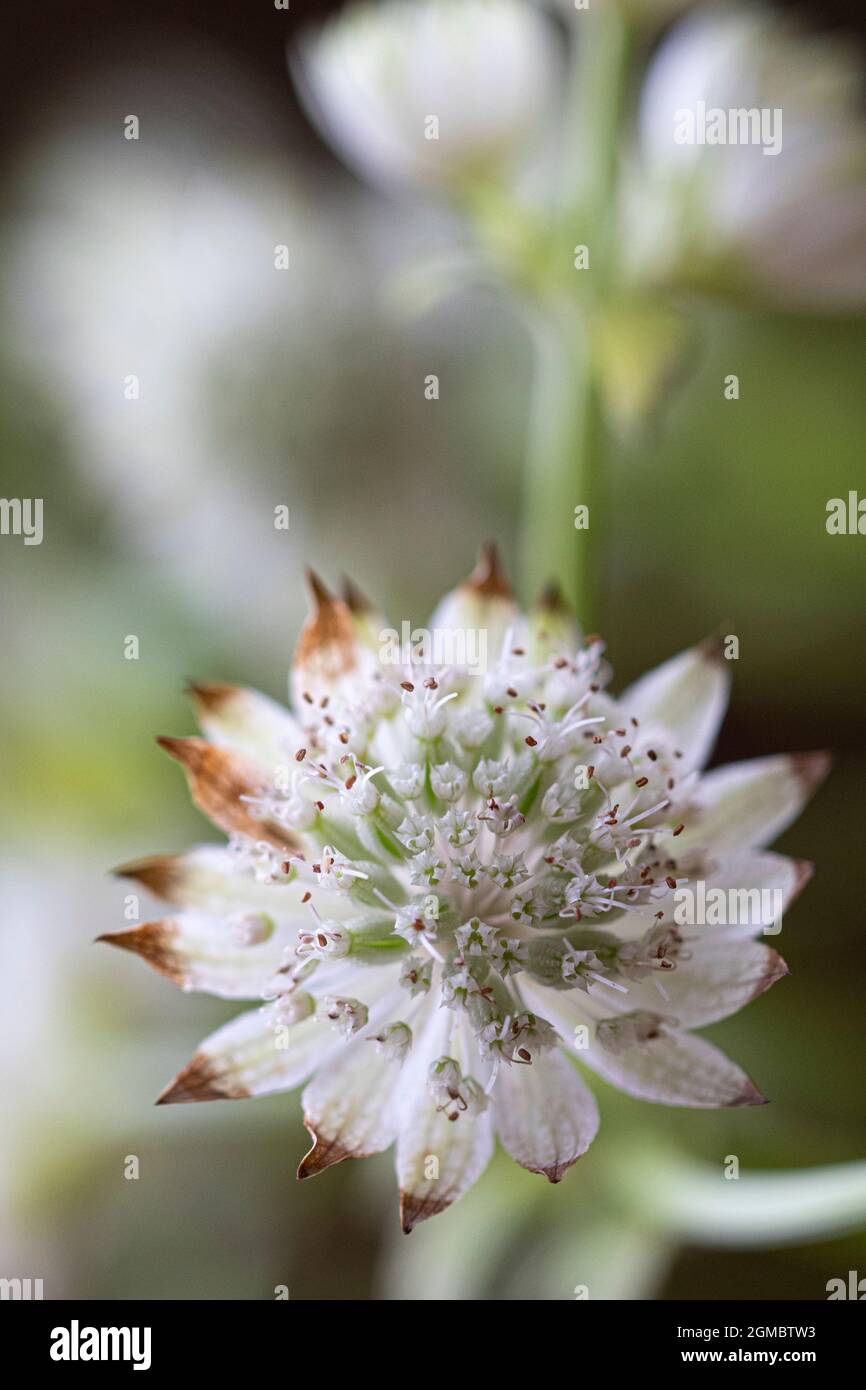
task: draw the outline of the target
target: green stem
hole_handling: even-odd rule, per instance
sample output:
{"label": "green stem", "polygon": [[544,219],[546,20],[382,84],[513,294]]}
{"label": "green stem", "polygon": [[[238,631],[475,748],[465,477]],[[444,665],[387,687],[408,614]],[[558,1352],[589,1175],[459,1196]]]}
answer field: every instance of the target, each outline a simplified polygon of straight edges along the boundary
{"label": "green stem", "polygon": [[[601,442],[601,422],[597,393],[589,367],[587,334],[580,317],[569,314],[563,318],[537,316],[532,324],[536,369],[531,396],[521,543],[521,570],[526,598],[533,598],[549,580],[556,580],[588,630],[594,625],[596,576],[590,564],[590,543],[594,522],[593,469]],[[589,508],[589,529],[575,529],[575,508],[584,505]]]}
{"label": "green stem", "polygon": [[[571,245],[585,243],[590,250],[590,269],[572,272],[588,279],[569,296],[559,289],[554,308],[533,313],[531,324],[535,357],[524,486],[521,567],[525,596],[532,599],[540,584],[556,578],[587,629],[596,626],[598,606],[598,541],[601,533],[598,487],[604,443],[601,410],[592,370],[590,332],[593,307],[605,297],[614,273],[615,238],[611,235],[622,109],[629,53],[629,30],[617,7],[606,3],[577,13],[568,105],[568,147],[565,153],[566,178],[558,234],[553,237],[554,255],[571,255]],[[575,507],[589,506],[589,529],[575,529]]]}

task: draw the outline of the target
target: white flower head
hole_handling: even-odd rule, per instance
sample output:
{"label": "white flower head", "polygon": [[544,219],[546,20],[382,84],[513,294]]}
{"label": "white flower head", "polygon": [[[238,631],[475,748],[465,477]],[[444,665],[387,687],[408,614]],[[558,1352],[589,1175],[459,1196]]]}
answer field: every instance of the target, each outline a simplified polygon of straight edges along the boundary
{"label": "white flower head", "polygon": [[[772,756],[703,772],[727,703],[727,666],[712,642],[668,661],[614,699],[597,679],[586,691],[562,685],[562,670],[601,669],[575,631],[565,657],[539,647],[508,589],[497,558],[489,551],[478,570],[440,605],[439,614],[466,610],[521,665],[522,679],[504,703],[490,704],[480,675],[445,704],[435,675],[410,692],[418,723],[403,719],[400,672],[378,662],[363,614],[311,580],[315,609],[302,632],[292,669],[293,713],[250,691],[224,687],[206,703],[205,738],[161,740],[187,773],[193,797],[231,842],[140,862],[122,870],[168,901],[172,915],[109,937],[182,985],[252,1005],[208,1038],[159,1099],[166,1103],[290,1092],[304,1081],[303,1112],[315,1142],[298,1170],[306,1178],[345,1156],[395,1148],[405,1230],[457,1199],[483,1172],[497,1137],[516,1162],[557,1182],[588,1146],[598,1127],[597,1105],[574,1065],[579,1062],[631,1095],[665,1104],[705,1107],[757,1104],[762,1098],[742,1069],[693,1031],[734,1012],[786,973],[781,957],[760,939],[761,925],[678,925],[676,896],[695,879],[788,903],[808,879],[808,868],[765,849],[794,817],[826,771],[824,755]],[[263,794],[288,749],[303,752],[297,763],[316,816],[273,817]],[[377,787],[375,800],[347,812],[346,787],[351,777]],[[363,747],[347,754],[327,723],[334,709]],[[527,744],[525,717],[543,717],[546,746]],[[559,795],[588,764],[595,768],[576,799]],[[466,740],[466,728],[490,725],[481,745]]]}

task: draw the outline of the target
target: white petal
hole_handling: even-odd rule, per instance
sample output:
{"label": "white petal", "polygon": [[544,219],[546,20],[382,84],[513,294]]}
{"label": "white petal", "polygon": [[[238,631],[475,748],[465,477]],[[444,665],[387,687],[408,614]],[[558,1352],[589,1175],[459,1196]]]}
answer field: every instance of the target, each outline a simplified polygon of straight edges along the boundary
{"label": "white petal", "polygon": [[282,964],[285,951],[296,937],[293,931],[272,924],[268,938],[256,944],[240,945],[234,934],[236,926],[226,920],[195,911],[188,911],[156,921],[148,922],[119,933],[106,934],[98,939],[141,955],[150,965],[185,990],[201,991],[229,999],[260,999],[265,986]]}
{"label": "white petal", "polygon": [[676,841],[676,853],[682,854],[694,847],[711,854],[739,848],[760,847],[771,842],[794,820],[829,770],[829,756],[823,753],[772,756],[736,763],[711,771],[702,778],[695,793],[696,807],[684,816],[685,829]]}
{"label": "white petal", "polygon": [[436,1107],[436,1100],[427,1088],[427,1071],[439,1055],[453,1055],[465,1067],[469,1066],[468,1058],[464,1061],[454,1043],[447,1043],[452,1017],[444,1010],[434,1014],[418,1040],[401,1078],[398,1098],[399,1114],[396,1166],[400,1189],[401,1223],[406,1234],[420,1222],[443,1211],[468,1190],[486,1168],[494,1150],[494,1130],[491,1106],[480,1114],[465,1113],[452,1123]]}
{"label": "white petal", "polygon": [[[468,579],[444,596],[431,616],[429,626],[434,639],[434,652],[437,642],[442,650],[444,664],[453,664],[447,659],[449,643],[455,650],[454,665],[472,665],[479,670],[485,669],[500,659],[504,635],[519,622],[524,622],[511,592],[495,547],[487,546],[483,550],[477,565]],[[471,661],[461,660],[461,645],[471,657]]]}
{"label": "white petal", "polygon": [[704,765],[711,751],[727,706],[730,682],[729,673],[716,642],[711,641],[680,654],[644,676],[626,690],[620,698],[621,707],[644,724],[657,726],[673,738],[676,748],[683,753],[682,768],[684,772]]}
{"label": "white petal", "polygon": [[[691,918],[700,916],[703,901],[703,915],[713,917],[707,906],[716,900],[709,895],[720,892],[724,894],[724,906],[717,911],[718,920],[703,924],[698,928],[701,938],[712,936],[733,940],[754,938],[775,924],[812,878],[813,865],[772,852],[740,851],[714,859],[711,849],[706,856],[706,868],[689,867],[688,878],[676,889],[648,901],[616,919],[611,929],[623,940],[632,941],[657,924],[656,912],[661,909],[690,936],[694,934]],[[703,883],[703,900],[700,895],[699,882]],[[776,936],[776,930],[765,933]]]}
{"label": "white petal", "polygon": [[367,645],[359,640],[355,621],[348,605],[329,591],[316,574],[308,570],[307,581],[312,601],[312,611],[303,625],[293,657],[290,675],[290,691],[294,710],[299,719],[306,723],[316,705],[342,692],[352,696],[361,681],[373,672],[377,665],[377,658]]}
{"label": "white petal", "polygon": [[698,1035],[670,1032],[616,1055],[605,1049],[594,1039],[585,1053],[576,1054],[595,1072],[612,1085],[634,1097],[667,1105],[700,1108],[735,1107],[765,1103],[763,1098],[745,1073],[716,1047]]}
{"label": "white petal", "polygon": [[[114,872],[138,882],[159,897],[176,906],[195,908],[212,915],[227,915],[240,912],[264,912],[279,922],[309,922],[309,913],[300,900],[313,885],[309,878],[301,878],[295,868],[289,878],[271,883],[261,882],[236,853],[221,845],[201,845],[177,856],[156,856],[122,866]],[[342,919],[357,913],[357,905],[341,895],[329,892],[323,916]]]}
{"label": "white petal", "polygon": [[727,922],[712,926],[700,928],[702,936],[712,933],[730,940],[755,937],[766,928],[772,928],[777,919],[797,897],[812,877],[813,866],[805,861],[791,859],[779,854],[746,851],[724,859],[706,877],[706,894],[719,889],[725,894]]}
{"label": "white petal", "polygon": [[[291,1089],[300,1084],[340,1044],[329,1023],[312,1017],[297,1023],[281,1034],[264,1010],[256,1009],[240,1015],[204,1041],[191,1061],[165,1089],[157,1102],[162,1104],[215,1099],[237,1099]],[[277,1046],[285,1040],[287,1046]]]}
{"label": "white petal", "polygon": [[[745,939],[706,937],[695,938],[695,934],[714,930],[700,927],[694,929],[684,928],[692,958],[679,962],[672,972],[657,972],[639,982],[628,982],[629,994],[624,996],[605,990],[605,997],[612,995],[608,1013],[645,1009],[673,1018],[684,1028],[701,1028],[736,1013],[789,972],[785,962],[775,950],[761,943]],[[599,986],[593,991],[598,999],[605,987]]]}
{"label": "white petal", "polygon": [[693,109],[700,100],[708,107],[750,107],[756,95],[756,64],[766,45],[768,21],[762,14],[711,12],[698,13],[674,27],[658,48],[648,69],[641,96],[640,129],[643,157],[660,172],[672,168],[696,165],[708,154],[702,145],[677,143],[672,137],[674,113],[681,108]]}
{"label": "white petal", "polygon": [[540,665],[564,655],[571,655],[582,643],[582,633],[574,615],[555,585],[549,585],[528,611],[526,623],[528,654],[531,663]]}
{"label": "white petal", "polygon": [[[310,116],[343,158],[369,181],[389,187],[414,182],[442,185],[482,167],[487,173],[520,154],[549,116],[560,68],[555,32],[546,15],[518,0],[463,0],[458,4],[423,3],[406,6],[398,0],[381,0],[375,5],[354,5],[310,36],[302,38],[292,65],[299,93]],[[443,112],[441,139],[424,139],[425,122],[434,113]]]}
{"label": "white petal", "polygon": [[209,819],[227,834],[239,834],[256,841],[265,840],[287,854],[298,842],[290,830],[269,819],[259,820],[253,813],[251,803],[273,789],[273,771],[228,748],[218,747],[199,737],[181,738],[158,737],[157,742],[183,766],[193,800]]}
{"label": "white petal", "polygon": [[[347,1045],[329,1021],[313,1015],[287,1027],[278,1026],[269,1008],[258,1008],[243,1013],[208,1037],[200,1046],[195,1056],[161,1094],[159,1104],[216,1099],[235,1099],[293,1089],[304,1081],[313,1071]],[[394,986],[396,976],[393,968],[354,972],[363,983],[363,1002],[370,1004],[384,1000]]]}
{"label": "white petal", "polygon": [[565,1056],[558,1050],[539,1054],[529,1066],[502,1066],[495,1082],[493,1094],[495,1122],[500,1140],[512,1159],[531,1171],[545,1174],[552,1183],[560,1181],[565,1172],[588,1148],[598,1130],[599,1116],[595,1099]]}
{"label": "white petal", "polygon": [[290,763],[295,753],[303,744],[302,731],[287,709],[255,690],[224,684],[209,684],[191,683],[189,688],[194,700],[199,724],[210,741],[252,759],[272,772],[277,766]]}
{"label": "white petal", "polygon": [[393,1089],[399,1075],[399,1063],[380,1053],[368,1029],[365,1035],[352,1041],[346,1049],[318,1071],[303,1093],[304,1122],[314,1143],[299,1165],[298,1178],[307,1178],[344,1159],[365,1157],[388,1148],[397,1136],[397,1124],[392,1099]]}
{"label": "white petal", "polygon": [[667,1030],[661,1036],[617,1055],[602,1047],[595,1034],[600,1018],[615,1015],[606,997],[590,999],[577,991],[554,991],[521,978],[521,987],[529,1006],[550,1021],[579,1062],[586,1065],[612,1085],[637,1098],[675,1106],[712,1108],[759,1104],[764,1101],[747,1075],[718,1049],[699,1036]]}

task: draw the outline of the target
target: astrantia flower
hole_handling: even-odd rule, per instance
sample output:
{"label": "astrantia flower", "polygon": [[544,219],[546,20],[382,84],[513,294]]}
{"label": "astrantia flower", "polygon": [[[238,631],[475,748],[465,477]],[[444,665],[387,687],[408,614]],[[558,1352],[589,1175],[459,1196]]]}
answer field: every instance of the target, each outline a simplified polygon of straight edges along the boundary
{"label": "astrantia flower", "polygon": [[367,180],[387,186],[409,184],[453,189],[468,178],[489,177],[513,166],[530,149],[550,117],[560,66],[556,33],[548,18],[520,0],[378,0],[374,3],[356,3],[302,38],[293,61],[299,92],[310,115],[339,154]]}
{"label": "astrantia flower", "polygon": [[[628,190],[629,209],[625,234],[637,272],[657,281],[722,291],[738,290],[783,304],[830,311],[862,305],[866,297],[866,135],[861,106],[861,75],[852,52],[834,37],[807,36],[771,12],[736,7],[696,12],[674,28],[657,51],[648,71],[640,104],[640,163]],[[770,121],[758,142],[720,144],[718,133],[709,132],[706,144],[674,135],[683,115],[694,117],[699,109],[736,118]],[[770,132],[777,143],[767,154]]]}
{"label": "astrantia flower", "polygon": [[[192,687],[205,737],[160,740],[185,767],[194,799],[230,840],[121,869],[172,904],[172,914],[105,939],[138,953],[182,987],[255,1003],[208,1039],[160,1098],[163,1103],[242,1098],[305,1086],[302,1106],[313,1141],[298,1176],[395,1145],[404,1230],[449,1206],[481,1175],[498,1139],[519,1164],[556,1182],[591,1143],[599,1124],[596,1104],[571,1057],[633,1096],[674,1106],[752,1106],[763,1099],[742,1069],[692,1031],[731,1014],[786,973],[783,961],[759,936],[809,878],[809,867],[763,849],[799,811],[827,768],[825,755],[774,756],[701,773],[726,705],[727,671],[713,643],[676,657],[614,699],[601,639],[580,639],[562,605],[550,596],[526,617],[518,611],[491,549],[468,581],[444,600],[432,619],[423,661],[406,652],[403,667],[382,662],[381,620],[352,589],[341,602],[313,578],[314,612],[302,631],[291,677],[293,713],[249,690],[217,684]],[[744,924],[680,926],[676,895],[698,879],[709,889],[748,890],[767,908]],[[470,628],[486,633],[487,668],[476,672],[433,664],[439,639]]]}

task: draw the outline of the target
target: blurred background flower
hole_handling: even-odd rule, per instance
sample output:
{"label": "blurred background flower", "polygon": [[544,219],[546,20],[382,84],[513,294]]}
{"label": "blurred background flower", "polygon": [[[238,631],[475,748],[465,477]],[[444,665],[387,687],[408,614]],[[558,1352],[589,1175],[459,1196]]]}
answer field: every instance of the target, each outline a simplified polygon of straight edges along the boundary
{"label": "blurred background flower", "polygon": [[[840,312],[861,308],[866,286],[866,131],[858,101],[861,65],[842,39],[807,35],[777,13],[737,4],[702,8],[675,22],[654,52],[644,23],[683,8],[623,3],[573,9],[562,25],[542,8],[507,0],[390,0],[385,5],[353,4],[302,36],[292,67],[305,104],[338,154],[371,183],[435,190],[463,219],[454,231],[461,248],[400,267],[392,280],[399,301],[420,311],[468,283],[499,283],[526,331],[534,359],[534,384],[528,412],[521,565],[526,597],[552,571],[595,626],[598,527],[588,530],[579,549],[558,521],[573,493],[600,506],[606,430],[640,431],[676,397],[675,385],[695,359],[694,294],[767,300],[787,309]],[[683,114],[700,123],[699,109],[733,125],[723,141],[705,142],[703,129],[678,133]],[[515,149],[531,150],[531,178],[514,180]]]}
{"label": "blurred background flower", "polygon": [[[640,99],[638,169],[629,193],[631,214],[623,237],[636,274],[688,288],[771,298],[780,303],[833,311],[862,307],[866,299],[866,121],[863,114],[862,69],[853,50],[839,38],[814,37],[771,11],[738,6],[699,11],[671,30],[652,60]],[[678,111],[696,111],[701,101],[706,109],[778,111],[778,151],[767,153],[763,144],[678,144],[674,137]]]}
{"label": "blurred background flower", "polygon": [[[151,1106],[163,1083],[231,1008],[176,998],[90,941],[125,924],[126,887],[105,877],[110,865],[206,836],[151,736],[193,730],[181,685],[190,676],[246,680],[279,697],[302,609],[301,570],[310,560],[334,579],[347,568],[395,622],[424,620],[447,574],[469,571],[479,539],[493,533],[512,562],[525,511],[520,492],[533,366],[522,310],[540,285],[573,286],[574,210],[539,200],[544,180],[523,170],[563,137],[533,124],[501,167],[506,198],[387,197],[345,168],[295,104],[284,54],[340,7],[311,0],[303,12],[251,11],[237,0],[153,0],[146,9],[81,0],[21,9],[9,20],[2,109],[2,495],[45,498],[45,539],[38,548],[0,537],[4,659],[2,873],[11,886],[2,931],[6,1071],[0,1099],[3,1273],[45,1277],[47,1297],[268,1297],[284,1282],[295,1297],[570,1297],[579,1283],[623,1297],[823,1297],[827,1280],[866,1262],[863,1238],[837,1225],[764,1232],[762,1249],[728,1242],[684,1200],[734,1152],[745,1174],[812,1169],[862,1160],[866,1138],[866,1089],[858,1069],[866,956],[852,891],[851,846],[866,829],[861,679],[856,640],[866,609],[861,540],[826,534],[826,500],[862,486],[862,378],[866,357],[862,299],[828,293],[838,246],[813,212],[862,191],[847,163],[852,102],[836,53],[862,74],[863,17],[859,3],[800,8],[796,49],[817,74],[803,111],[835,143],[817,186],[812,157],[797,166],[815,191],[776,251],[804,236],[799,284],[750,259],[761,295],[744,295],[742,264],[719,263],[718,228],[740,246],[743,208],[687,237],[713,253],[712,295],[685,292],[681,214],[666,213],[673,237],[633,275],[602,350],[628,393],[671,335],[664,414],[635,405],[643,428],[608,442],[598,498],[605,518],[597,612],[621,684],[712,630],[740,636],[733,705],[717,760],[831,743],[838,762],[819,800],[779,847],[818,863],[810,898],[786,916],[781,945],[793,973],[762,1005],[713,1028],[713,1039],[760,1072],[772,1105],[721,1116],[640,1108],[597,1086],[609,1148],[601,1143],[556,1190],[496,1159],[485,1186],[405,1242],[392,1218],[390,1159],[343,1166],[300,1188],[291,1177],[305,1141],[294,1101],[264,1100],[245,1108]],[[642,25],[630,40],[617,171],[640,176],[646,227],[680,198],[697,170],[653,154],[644,133],[642,67],[684,40]],[[457,263],[460,293],[436,297],[424,317],[392,313],[400,271]],[[553,62],[590,15],[568,8],[532,11],[553,33]],[[581,494],[576,474],[555,499],[537,477],[539,502],[566,532]],[[685,1205],[652,1210],[646,1201],[663,1160]],[[490,293],[530,247],[533,272],[506,295]],[[493,274],[479,217],[500,236]],[[126,113],[140,114],[141,140],[123,141]],[[289,533],[273,529],[275,505],[291,507]],[[141,637],[140,660],[123,660],[128,633]],[[634,1171],[614,1173],[610,1153],[626,1151]],[[140,400],[124,399],[127,374],[141,376]],[[791,71],[791,47],[773,42],[781,72]],[[290,270],[274,270],[276,245],[290,247]],[[140,1179],[123,1178],[127,1155],[140,1156]],[[732,176],[713,161],[714,198]],[[724,379],[739,376],[740,399],[725,400]],[[494,118],[469,109],[466,119],[485,131]],[[566,110],[570,76],[552,103]],[[551,280],[551,244],[565,251]]]}
{"label": "blurred background flower", "polygon": [[456,191],[476,181],[486,182],[512,167],[548,129],[556,92],[560,55],[556,32],[541,14],[520,0],[423,0],[407,5],[404,0],[365,0],[351,5],[319,31],[306,34],[291,52],[295,76],[308,113],[348,163],[371,181],[384,184],[428,184]]}

